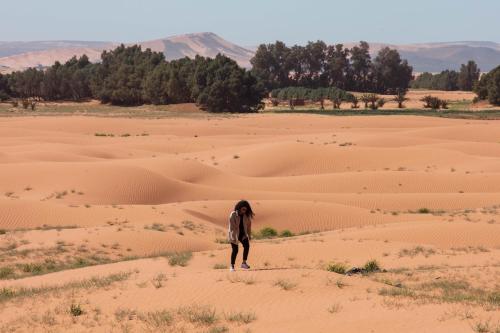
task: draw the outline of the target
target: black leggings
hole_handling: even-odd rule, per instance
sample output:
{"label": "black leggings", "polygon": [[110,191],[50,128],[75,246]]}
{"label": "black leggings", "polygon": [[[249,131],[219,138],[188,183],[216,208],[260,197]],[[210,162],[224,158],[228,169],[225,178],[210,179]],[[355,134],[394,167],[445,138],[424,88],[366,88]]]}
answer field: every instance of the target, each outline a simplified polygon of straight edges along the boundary
{"label": "black leggings", "polygon": [[[249,251],[250,246],[248,238],[243,238],[245,239],[239,239],[239,240],[242,244],[244,249],[243,254],[243,261],[246,261],[248,257]],[[231,257],[231,265],[234,266],[238,252],[238,244],[235,244],[231,243],[232,250]]]}

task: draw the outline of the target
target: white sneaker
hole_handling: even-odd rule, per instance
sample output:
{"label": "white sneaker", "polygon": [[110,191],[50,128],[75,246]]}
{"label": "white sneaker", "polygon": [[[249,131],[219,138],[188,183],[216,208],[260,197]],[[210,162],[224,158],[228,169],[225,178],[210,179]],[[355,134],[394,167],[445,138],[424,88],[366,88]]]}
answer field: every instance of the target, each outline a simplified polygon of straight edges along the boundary
{"label": "white sneaker", "polygon": [[244,269],[250,269],[250,266],[246,263],[242,263],[241,268]]}
{"label": "white sneaker", "polygon": [[231,272],[235,272],[235,271],[234,267],[230,267],[229,271]]}

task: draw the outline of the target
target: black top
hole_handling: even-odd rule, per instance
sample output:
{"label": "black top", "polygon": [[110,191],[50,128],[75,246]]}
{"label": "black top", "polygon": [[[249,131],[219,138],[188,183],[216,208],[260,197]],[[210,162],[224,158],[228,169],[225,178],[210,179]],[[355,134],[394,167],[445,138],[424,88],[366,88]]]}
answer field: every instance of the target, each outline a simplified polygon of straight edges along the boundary
{"label": "black top", "polygon": [[239,238],[240,240],[246,238],[245,230],[244,225],[244,221],[243,223],[244,216],[242,215],[240,215],[239,230]]}

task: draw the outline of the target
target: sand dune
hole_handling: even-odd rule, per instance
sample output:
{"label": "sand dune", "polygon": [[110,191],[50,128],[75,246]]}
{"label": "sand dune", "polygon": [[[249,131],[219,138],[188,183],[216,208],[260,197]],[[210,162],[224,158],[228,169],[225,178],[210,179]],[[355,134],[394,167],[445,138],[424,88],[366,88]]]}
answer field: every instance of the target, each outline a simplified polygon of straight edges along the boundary
{"label": "sand dune", "polygon": [[[144,331],[247,332],[355,332],[471,332],[475,324],[488,322],[493,329],[500,318],[495,296],[499,285],[500,221],[500,125],[497,121],[459,120],[419,117],[336,117],[301,115],[261,114],[223,117],[217,115],[158,119],[83,117],[0,117],[0,290],[37,287],[30,297],[0,293],[0,331],[55,331],[102,332]],[[291,231],[295,237],[252,241],[250,260],[253,270],[229,275],[227,268],[229,246],[225,242],[228,215],[239,198],[249,198],[257,215],[252,228],[257,234],[264,227]],[[371,275],[349,277],[326,271],[328,263],[344,263],[347,267],[358,266],[373,258],[387,271]],[[217,319],[212,323],[192,323],[182,313],[182,306],[213,306]],[[459,290],[466,299],[440,297],[441,287],[456,288],[456,280],[468,285]],[[175,252],[193,252],[183,267],[171,260]],[[79,303],[85,312],[77,318],[67,313],[71,303]],[[228,319],[231,312],[251,313],[246,322]],[[402,289],[407,295],[383,294],[388,287],[395,294]],[[167,317],[157,317],[159,310],[169,311]]]}

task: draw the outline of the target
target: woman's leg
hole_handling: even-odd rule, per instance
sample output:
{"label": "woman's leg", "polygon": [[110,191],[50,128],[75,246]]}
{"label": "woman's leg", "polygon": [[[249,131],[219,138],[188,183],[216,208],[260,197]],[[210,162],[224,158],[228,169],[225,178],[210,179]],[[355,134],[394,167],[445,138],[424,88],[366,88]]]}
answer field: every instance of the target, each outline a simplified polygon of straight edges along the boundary
{"label": "woman's leg", "polygon": [[248,238],[244,238],[246,239],[241,240],[241,242],[243,246],[244,249],[243,254],[243,261],[245,264],[248,257],[250,245]]}
{"label": "woman's leg", "polygon": [[238,252],[238,245],[236,244],[231,243],[232,250],[231,257],[231,267],[234,267],[236,259]]}

